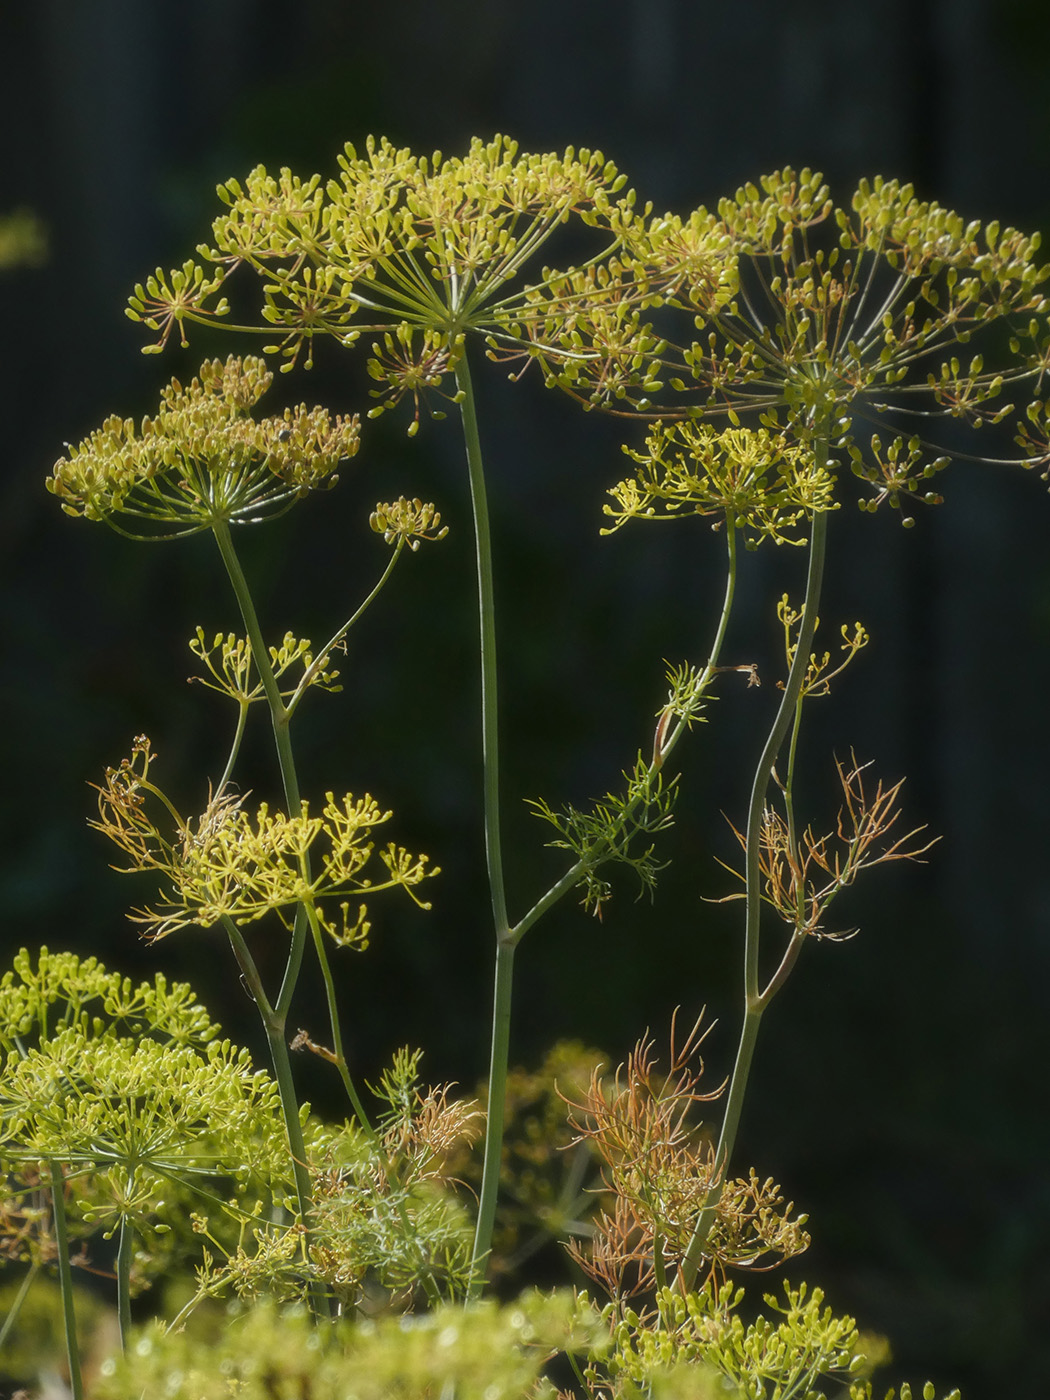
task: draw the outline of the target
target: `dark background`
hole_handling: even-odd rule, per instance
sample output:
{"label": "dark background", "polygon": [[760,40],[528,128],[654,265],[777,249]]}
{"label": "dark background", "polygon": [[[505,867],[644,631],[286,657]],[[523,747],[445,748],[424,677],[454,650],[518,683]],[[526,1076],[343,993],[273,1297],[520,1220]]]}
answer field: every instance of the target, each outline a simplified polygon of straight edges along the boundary
{"label": "dark background", "polygon": [[[2,716],[0,926],[5,944],[66,946],[142,975],[159,968],[193,981],[227,1028],[262,1048],[226,949],[212,935],[187,934],[146,950],[123,912],[147,893],[109,872],[87,784],[149,732],[169,782],[192,808],[223,762],[227,717],[218,698],[186,684],[188,635],[238,625],[210,542],[143,547],[62,515],[42,484],[56,456],[112,413],[143,414],[171,374],[244,345],[199,338],[188,355],[142,358],[143,334],[122,315],[132,284],[189,256],[218,209],[214,185],[259,163],[330,174],[343,141],[380,133],[420,150],[460,151],[471,135],[507,131],[527,149],[600,146],[656,206],[686,210],[784,163],[821,168],[843,200],[860,174],[898,176],[963,215],[1045,230],[1050,221],[1050,20],[1039,0],[894,0],[878,5],[709,0],[489,0],[376,4],[39,0],[2,9],[1,211],[31,206],[50,230],[47,265],[3,275],[0,674]],[[825,632],[860,616],[875,638],[831,699],[812,707],[806,774],[818,810],[834,752],[875,758],[888,779],[907,774],[907,815],[944,837],[927,864],[873,873],[841,914],[861,937],[811,949],[765,1023],[739,1152],[811,1214],[814,1243],[804,1271],[864,1325],[892,1336],[896,1359],[886,1378],[960,1384],[969,1400],[1041,1397],[1050,1314],[1046,975],[1050,961],[1046,696],[1050,687],[1050,503],[1040,482],[1017,471],[958,465],[945,478],[946,503],[903,533],[894,516],[843,510],[832,521]],[[371,584],[384,552],[364,523],[374,502],[403,492],[437,501],[451,538],[406,563],[345,658],[343,695],[315,698],[298,733],[305,791],[370,789],[397,812],[397,838],[425,849],[444,867],[430,914],[376,902],[374,948],[344,966],[346,1033],[366,1078],[406,1039],[426,1046],[429,1074],[470,1083],[484,1070],[490,954],[481,860],[469,510],[455,422],[427,425],[413,444],[384,419],[337,491],[243,541],[269,630],[325,635]],[[583,801],[610,788],[650,733],[663,694],[662,661],[701,656],[713,628],[721,544],[698,524],[597,538],[602,492],[623,474],[622,430],[491,371],[480,376],[498,560],[511,911],[521,913],[560,867],[518,798]],[[648,1025],[662,1039],[672,1007],[706,1005],[721,1024],[707,1044],[713,1078],[728,1068],[738,1026],[739,934],[734,907],[699,902],[728,888],[711,852],[733,858],[719,810],[739,821],[774,691],[730,685],[683,756],[683,796],[656,904],[637,903],[627,881],[599,924],[568,901],[521,945],[514,1058],[533,1063],[556,1037],[578,1036],[620,1057]],[[727,661],[766,659],[776,634],[758,599],[800,585],[798,559],[751,555]],[[361,407],[349,365],[335,355],[280,390],[342,410]],[[258,724],[256,782],[265,791],[265,728]],[[299,1018],[323,1037],[323,1016],[306,999]]]}

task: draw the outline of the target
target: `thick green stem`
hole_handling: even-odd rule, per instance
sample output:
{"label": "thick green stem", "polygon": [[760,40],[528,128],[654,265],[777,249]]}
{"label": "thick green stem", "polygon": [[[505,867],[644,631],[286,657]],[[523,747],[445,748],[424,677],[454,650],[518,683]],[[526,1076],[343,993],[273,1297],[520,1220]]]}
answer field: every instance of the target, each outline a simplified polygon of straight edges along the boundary
{"label": "thick green stem", "polygon": [[64,1178],[61,1165],[53,1160],[48,1162],[57,1255],[57,1262],[62,1300],[64,1330],[67,1358],[70,1374],[70,1384],[73,1400],[82,1400],[83,1388],[74,1304],[74,1294],[64,1199]]}
{"label": "thick green stem", "polygon": [[478,589],[481,673],[481,718],[484,785],[484,822],[487,865],[496,943],[496,960],[483,1176],[473,1254],[469,1296],[476,1299],[483,1286],[485,1264],[490,1251],[499,1183],[512,1002],[514,940],[510,936],[501,850],[496,639],[491,539],[484,468],[471,378],[465,352],[456,368],[474,519]]}
{"label": "thick green stem", "polygon": [[299,1210],[307,1235],[304,1239],[304,1259],[309,1260],[309,1232],[312,1216],[312,1192],[298,1103],[291,1067],[284,1020],[274,1023],[263,1020],[284,1119]]}
{"label": "thick green stem", "polygon": [[[713,1165],[713,1183],[686,1250],[679,1281],[683,1292],[692,1287],[713,1222],[738,1133],[761,1017],[785,978],[775,977],[763,992],[759,984],[760,918],[762,901],[761,840],[766,797],[776,761],[794,717],[804,678],[808,669],[819,604],[826,545],[827,517],[822,511],[813,517],[805,599],[796,649],[778,710],[758,763],[752,787],[745,845],[746,907],[744,971],[744,1018]],[[826,465],[828,446],[826,436],[819,436],[813,445],[819,465]],[[797,946],[788,966],[797,955]]]}
{"label": "thick green stem", "polygon": [[[286,1033],[286,1012],[274,1008],[267,997],[257,966],[239,929],[227,915],[222,920],[246,985],[256,1005],[263,1023],[275,1076],[287,1138],[300,1215],[304,1223],[309,1221],[311,1206],[311,1185],[306,1163],[306,1153],[299,1113],[299,1105],[291,1069]],[[304,1241],[304,1258],[308,1263],[307,1245]]]}
{"label": "thick green stem", "polygon": [[497,942],[504,940],[509,932],[501,847],[496,633],[491,537],[484,470],[472,384],[465,351],[457,366],[456,375],[465,440],[475,530],[480,636],[482,736],[484,779],[484,818],[486,855],[493,916]]}

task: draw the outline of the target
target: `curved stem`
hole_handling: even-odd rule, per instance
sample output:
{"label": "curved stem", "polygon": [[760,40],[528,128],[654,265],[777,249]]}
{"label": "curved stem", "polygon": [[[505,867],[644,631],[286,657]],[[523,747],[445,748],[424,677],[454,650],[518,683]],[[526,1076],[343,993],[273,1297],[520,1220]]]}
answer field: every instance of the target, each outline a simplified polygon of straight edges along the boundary
{"label": "curved stem", "polygon": [[343,639],[380,593],[390,577],[403,549],[405,542],[404,536],[399,536],[397,540],[391,557],[380,579],[357,609],[316,654],[315,659],[307,669],[287,704],[286,711],[289,720],[296,709],[316,673],[320,670],[322,661]]}
{"label": "curved stem", "polygon": [[[734,601],[737,576],[737,545],[736,530],[731,521],[727,521],[726,535],[728,556],[726,582],[721,613],[707,662],[696,683],[695,695],[703,694],[715,676]],[[586,869],[603,854],[603,848],[594,850],[589,859],[580,859],[554,883],[510,931],[509,938],[516,945],[528,930],[575,886]],[[693,717],[680,717],[677,723],[654,746],[653,759],[649,766],[650,775],[655,776],[691,724]],[[622,820],[627,821],[641,800],[640,792],[638,797],[624,808]]]}
{"label": "curved stem", "polygon": [[238,706],[238,717],[235,732],[230,751],[222,776],[216,788],[216,794],[222,794],[230,780],[243,739],[250,702],[245,698],[240,698]]}
{"label": "curved stem", "polygon": [[64,1199],[64,1177],[61,1165],[57,1161],[49,1160],[48,1164],[55,1231],[57,1262],[62,1300],[63,1318],[67,1358],[70,1374],[70,1384],[73,1400],[83,1400],[83,1388],[74,1304],[74,1294]]}
{"label": "curved stem", "polygon": [[[757,766],[751,792],[745,847],[746,909],[744,972],[744,1017],[713,1166],[713,1184],[697,1220],[680,1269],[679,1285],[683,1292],[692,1287],[715,1215],[737,1136],[761,1018],[797,955],[797,946],[782,978],[778,973],[762,993],[759,986],[760,919],[762,899],[760,862],[762,829],[766,796],[778,753],[790,728],[808,666],[817,618],[826,546],[827,517],[824,512],[814,515],[810,540],[806,592],[799,635],[784,692]],[[826,465],[828,450],[827,433],[817,433],[813,439],[818,466]]]}

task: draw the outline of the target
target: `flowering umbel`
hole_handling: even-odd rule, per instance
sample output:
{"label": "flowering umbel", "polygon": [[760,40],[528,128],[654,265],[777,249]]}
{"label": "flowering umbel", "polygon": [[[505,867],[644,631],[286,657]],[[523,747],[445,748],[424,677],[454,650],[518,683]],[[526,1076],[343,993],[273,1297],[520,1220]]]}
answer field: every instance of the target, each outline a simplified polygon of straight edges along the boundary
{"label": "flowering umbel", "polygon": [[276,177],[259,165],[242,181],[230,179],[217,191],[227,210],[213,222],[212,242],[199,248],[201,260],[166,274],[160,269],[132,296],[127,314],[159,335],[151,350],[161,350],[177,325],[183,344],[189,323],[223,324],[231,310],[224,291],[238,268],[251,268],[262,281],[262,303],[247,329],[268,335],[290,369],[301,356],[311,366],[314,339],[326,336],[345,346],[371,335],[370,376],[377,382],[375,414],[409,396],[418,404],[424,391],[438,390],[462,355],[464,335],[478,332],[515,353],[533,353],[522,323],[532,314],[524,276],[535,264],[553,234],[571,218],[598,230],[596,257],[617,243],[619,224],[629,218],[634,196],[621,192],[625,179],[599,151],[567,149],[563,155],[519,153],[517,143],[497,135],[487,142],[475,138],[464,156],[421,155],[369,137],[362,153],[348,143],[339,158],[340,177],[325,182],[316,174],[304,180],[285,167]]}
{"label": "flowering umbel", "polygon": [[113,416],[57,463],[47,484],[69,514],[105,521],[122,533],[138,539],[182,537],[227,522],[245,523],[281,513],[310,491],[335,485],[339,464],[357,453],[359,445],[358,416],[332,418],[327,409],[301,406],[258,421],[250,415],[274,377],[260,358],[233,358],[205,362],[186,388],[176,378],[163,390],[157,415],[145,418],[138,430],[132,420]]}
{"label": "flowering umbel", "polygon": [[686,420],[665,425],[658,422],[647,437],[645,453],[624,449],[638,465],[635,477],[625,479],[608,492],[616,503],[603,508],[616,522],[604,532],[610,534],[631,518],[669,520],[692,514],[715,517],[715,528],[725,522],[741,529],[750,548],[767,538],[779,543],[805,543],[793,533],[800,521],[811,520],[815,511],[835,509],[833,475],[808,448],[781,434],[762,429],[731,428],[719,430],[710,424]]}
{"label": "flowering umbel", "polygon": [[[529,316],[522,324],[548,379],[587,406],[663,419],[701,417],[789,432],[801,446],[817,437],[847,453],[852,471],[872,489],[866,507],[900,506],[902,496],[937,502],[926,484],[947,462],[935,436],[936,420],[958,420],[976,429],[1009,425],[983,454],[990,461],[1008,456],[1011,434],[1022,451],[1012,459],[1044,470],[1050,458],[1042,399],[1050,360],[1045,284],[1050,269],[1035,262],[1040,239],[991,222],[986,226],[916,197],[912,186],[878,178],[860,181],[847,208],[836,205],[818,172],[784,168],[687,217],[634,215],[619,222],[619,247],[601,266],[551,276],[533,289]],[[887,438],[868,440],[868,423]]]}
{"label": "flowering umbel", "polygon": [[[226,791],[215,796],[198,819],[184,820],[149,776],[154,757],[147,737],[137,738],[131,758],[107,770],[104,784],[98,788],[100,819],[94,824],[129,856],[128,870],[156,872],[165,884],[158,903],[131,916],[155,939],[188,926],[208,927],[224,919],[242,927],[272,912],[290,929],[297,905],[306,904],[317,924],[339,944],[365,947],[370,929],[366,904],[350,902],[401,885],[422,908],[430,907],[414,893],[414,887],[439,871],[423,856],[413,855],[392,842],[375,854],[372,830],[391,818],[368,794],[356,799],[351,793],[338,800],[329,792],[320,815],[312,815],[305,801],[298,815],[290,817],[262,803],[254,814],[246,810],[241,799]],[[147,809],[147,797],[155,798],[173,818],[176,830],[170,838],[161,831]]]}

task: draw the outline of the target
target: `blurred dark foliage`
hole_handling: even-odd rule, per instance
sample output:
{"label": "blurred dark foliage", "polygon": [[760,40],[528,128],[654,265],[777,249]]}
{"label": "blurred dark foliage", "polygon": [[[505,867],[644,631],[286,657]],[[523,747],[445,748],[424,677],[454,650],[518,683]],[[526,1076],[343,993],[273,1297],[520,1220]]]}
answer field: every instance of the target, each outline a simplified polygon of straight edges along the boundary
{"label": "blurred dark foliage", "polygon": [[[1040,0],[894,0],[879,6],[664,0],[403,3],[96,0],[44,0],[0,10],[5,68],[0,210],[29,205],[48,225],[49,263],[3,276],[0,676],[3,752],[0,918],[5,944],[69,946],[141,975],[159,967],[194,982],[230,1033],[258,1040],[227,951],[209,934],[142,948],[123,912],[145,893],[106,869],[111,854],[88,828],[92,781],[145,731],[190,807],[222,764],[228,721],[219,698],[187,684],[190,634],[237,626],[211,542],[140,546],[62,516],[42,482],[56,456],[109,415],[147,412],[162,382],[234,342],[199,335],[190,351],[147,360],[122,308],[133,283],[189,254],[217,212],[214,183],[263,163],[331,173],[340,144],[375,131],[420,149],[459,150],[471,135],[507,131],[530,149],[599,145],[657,207],[689,208],[783,163],[820,167],[842,198],[860,174],[898,176],[950,208],[1030,229],[1050,225],[1050,22]],[[841,910],[863,933],[852,944],[812,948],[764,1029],[740,1159],[776,1176],[813,1221],[814,1249],[797,1267],[895,1344],[894,1374],[960,1384],[969,1400],[1041,1397],[1050,1300],[1045,1064],[1050,933],[1047,694],[1050,689],[1050,502],[1038,481],[1008,470],[959,464],[945,480],[946,503],[903,534],[895,518],[842,510],[833,523],[826,629],[862,617],[875,639],[830,700],[814,705],[806,742],[812,793],[830,798],[831,755],[854,747],[891,781],[907,773],[907,814],[945,837],[925,867],[889,867]],[[433,913],[377,903],[374,947],[343,963],[347,1039],[366,1078],[405,1040],[425,1045],[430,1075],[472,1083],[485,1062],[491,947],[482,871],[469,506],[456,426],[427,423],[413,443],[396,417],[373,427],[338,491],[242,538],[263,618],[320,640],[368,588],[385,554],[365,522],[374,502],[404,493],[435,500],[453,533],[406,563],[343,657],[344,694],[314,697],[299,733],[305,789],[370,789],[397,812],[397,837],[442,864]],[[721,544],[698,524],[598,538],[602,492],[623,473],[622,429],[490,370],[481,389],[498,555],[507,836],[512,906],[521,912],[560,866],[519,798],[583,801],[606,790],[647,742],[663,692],[663,663],[702,655],[713,627]],[[559,1035],[576,1035],[621,1056],[648,1024],[659,1034],[676,1003],[717,1014],[711,1073],[722,1075],[735,1043],[740,950],[734,908],[700,902],[728,888],[713,855],[734,855],[720,809],[739,819],[773,692],[725,680],[717,706],[686,749],[673,855],[652,907],[625,884],[600,923],[567,902],[521,948],[514,1055],[533,1064]],[[747,559],[744,616],[726,659],[747,663],[776,638],[771,617],[746,606],[792,586],[797,560],[771,551]],[[346,411],[362,404],[359,369],[334,353],[273,392]],[[259,796],[267,795],[265,728],[253,735]],[[298,1014],[310,1030],[323,1026],[309,987]]]}

